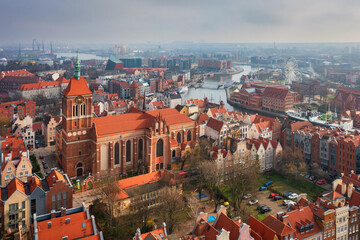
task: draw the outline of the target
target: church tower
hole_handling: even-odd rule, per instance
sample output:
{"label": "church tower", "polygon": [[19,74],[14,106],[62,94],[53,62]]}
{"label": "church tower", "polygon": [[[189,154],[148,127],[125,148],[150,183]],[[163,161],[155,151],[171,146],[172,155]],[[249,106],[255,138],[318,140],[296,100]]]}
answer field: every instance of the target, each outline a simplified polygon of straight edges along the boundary
{"label": "church tower", "polygon": [[62,108],[62,144],[61,153],[59,157],[64,171],[71,177],[84,175],[92,170],[90,131],[92,122],[92,93],[88,87],[86,79],[80,76],[80,63],[77,55],[75,66],[75,77],[71,78],[68,87],[63,91]]}

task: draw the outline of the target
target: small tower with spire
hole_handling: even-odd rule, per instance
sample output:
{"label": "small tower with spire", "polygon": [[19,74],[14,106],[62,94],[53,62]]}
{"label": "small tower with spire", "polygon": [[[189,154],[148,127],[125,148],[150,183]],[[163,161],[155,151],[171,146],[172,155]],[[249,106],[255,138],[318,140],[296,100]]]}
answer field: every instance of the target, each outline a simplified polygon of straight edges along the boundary
{"label": "small tower with spire", "polygon": [[78,81],[80,78],[80,64],[78,55],[78,51],[77,54],[75,65],[75,77]]}

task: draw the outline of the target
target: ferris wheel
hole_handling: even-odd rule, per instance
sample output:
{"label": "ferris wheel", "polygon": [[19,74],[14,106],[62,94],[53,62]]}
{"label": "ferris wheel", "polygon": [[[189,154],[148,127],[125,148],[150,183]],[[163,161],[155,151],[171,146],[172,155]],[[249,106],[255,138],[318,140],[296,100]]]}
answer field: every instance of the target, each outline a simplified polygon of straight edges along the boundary
{"label": "ferris wheel", "polygon": [[300,72],[299,72],[296,59],[293,57],[292,57],[287,60],[285,68],[285,84],[288,85],[292,84],[294,81],[298,81],[300,78]]}

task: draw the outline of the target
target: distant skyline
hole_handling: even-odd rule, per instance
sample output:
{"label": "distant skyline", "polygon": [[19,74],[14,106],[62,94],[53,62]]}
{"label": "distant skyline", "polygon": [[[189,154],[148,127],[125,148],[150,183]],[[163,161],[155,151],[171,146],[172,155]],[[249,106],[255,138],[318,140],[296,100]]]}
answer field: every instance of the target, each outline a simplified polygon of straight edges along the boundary
{"label": "distant skyline", "polygon": [[360,1],[354,0],[311,0],[294,1],[290,0],[196,0],[107,0],[103,1],[95,0],[38,0],[34,1],[22,0],[0,0],[0,44],[17,44],[21,42],[31,43],[33,38],[39,41],[76,44],[83,43],[99,44],[153,42],[167,42],[180,41],[237,43],[242,42],[314,42],[360,42]]}

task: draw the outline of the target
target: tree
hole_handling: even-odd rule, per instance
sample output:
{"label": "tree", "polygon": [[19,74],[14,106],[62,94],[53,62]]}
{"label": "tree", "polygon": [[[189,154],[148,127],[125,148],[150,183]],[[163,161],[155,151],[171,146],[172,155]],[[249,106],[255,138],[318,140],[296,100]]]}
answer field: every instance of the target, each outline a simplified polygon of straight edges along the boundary
{"label": "tree", "polygon": [[221,201],[224,197],[222,193],[220,188],[221,184],[221,175],[218,169],[216,162],[212,161],[205,161],[198,164],[198,179],[199,185],[203,186],[208,192],[210,196],[209,197],[213,200],[215,205],[215,210],[213,211],[216,211],[221,202]]}
{"label": "tree", "polygon": [[6,136],[7,134],[7,130],[10,126],[11,122],[8,118],[4,116],[0,116],[0,136]]}
{"label": "tree", "polygon": [[101,196],[102,201],[105,205],[105,213],[108,220],[113,221],[116,207],[116,196],[119,192],[120,191],[120,187],[116,184],[115,179],[110,177],[108,177],[103,179],[100,183],[100,187],[98,189]]}
{"label": "tree", "polygon": [[166,223],[168,231],[170,234],[173,232],[174,228],[179,221],[181,221],[179,214],[178,214],[185,206],[183,199],[183,195],[178,193],[180,192],[174,187],[166,187],[164,191],[164,193],[162,197],[162,201],[163,201],[159,208],[159,211],[164,222]]}
{"label": "tree", "polygon": [[302,150],[298,148],[293,149],[289,148],[288,148],[283,151],[282,160],[279,164],[279,169],[281,174],[293,175],[297,176],[301,173],[307,171],[307,166],[305,161],[304,154]]}
{"label": "tree", "polygon": [[328,178],[328,173],[323,170],[318,163],[313,163],[309,166],[311,166],[311,172],[310,170],[311,175],[315,176],[314,180],[313,178],[313,183],[316,184],[317,180],[323,178]]}
{"label": "tree", "polygon": [[251,159],[250,155],[246,156],[244,161],[238,164],[234,164],[227,170],[228,174],[226,176],[226,183],[229,188],[229,191],[231,198],[230,202],[236,216],[240,215],[241,211],[241,205],[245,195],[249,193],[254,193],[257,182],[259,171],[259,162],[258,157],[255,162]]}

